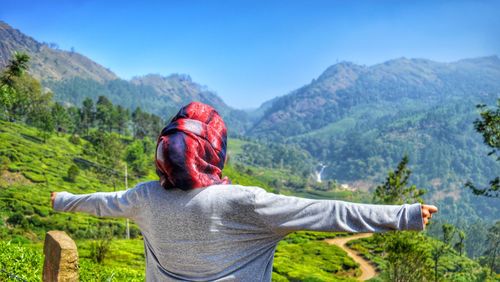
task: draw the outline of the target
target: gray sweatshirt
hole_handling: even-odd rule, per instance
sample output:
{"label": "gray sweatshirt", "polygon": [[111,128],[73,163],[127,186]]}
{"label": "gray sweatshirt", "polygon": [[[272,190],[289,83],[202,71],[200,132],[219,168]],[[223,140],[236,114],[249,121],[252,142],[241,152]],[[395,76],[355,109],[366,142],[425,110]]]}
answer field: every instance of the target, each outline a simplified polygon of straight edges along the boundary
{"label": "gray sweatshirt", "polygon": [[134,188],[125,191],[79,195],[63,192],[57,194],[54,205],[56,211],[83,212],[98,216],[131,218],[140,228],[144,239],[146,263],[146,281],[271,281],[273,258],[277,243],[291,232],[301,230],[361,232],[381,232],[391,230],[424,230],[420,204],[395,206],[360,204],[331,200],[314,200],[268,193],[261,188],[236,185],[216,185],[205,188],[184,191],[177,189],[167,190],[161,187],[158,180],[139,184]]}

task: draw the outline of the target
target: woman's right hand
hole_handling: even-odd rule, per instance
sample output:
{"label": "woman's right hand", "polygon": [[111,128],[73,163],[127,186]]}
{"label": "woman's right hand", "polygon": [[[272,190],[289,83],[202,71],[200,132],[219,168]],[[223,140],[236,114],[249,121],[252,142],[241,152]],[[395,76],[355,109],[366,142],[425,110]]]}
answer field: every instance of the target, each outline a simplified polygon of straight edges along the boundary
{"label": "woman's right hand", "polygon": [[51,192],[50,196],[51,198],[51,207],[54,208],[54,203],[57,193],[58,192]]}

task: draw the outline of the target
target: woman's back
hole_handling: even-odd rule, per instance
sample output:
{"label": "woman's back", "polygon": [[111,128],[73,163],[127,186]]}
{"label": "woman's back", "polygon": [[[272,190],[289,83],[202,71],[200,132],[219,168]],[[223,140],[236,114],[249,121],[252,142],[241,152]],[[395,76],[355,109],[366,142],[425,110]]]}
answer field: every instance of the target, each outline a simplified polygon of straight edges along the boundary
{"label": "woman's back", "polygon": [[272,269],[272,262],[275,246],[282,236],[270,231],[255,213],[254,206],[254,194],[247,187],[232,185],[217,185],[206,188],[183,191],[179,189],[164,190],[157,181],[141,184],[139,193],[144,193],[143,197],[146,203],[138,213],[136,221],[140,227],[144,238],[148,263],[147,276],[150,281],[167,280],[167,277],[195,281],[209,281],[221,278],[242,281],[265,281],[270,279],[270,271],[262,271],[267,268]]}

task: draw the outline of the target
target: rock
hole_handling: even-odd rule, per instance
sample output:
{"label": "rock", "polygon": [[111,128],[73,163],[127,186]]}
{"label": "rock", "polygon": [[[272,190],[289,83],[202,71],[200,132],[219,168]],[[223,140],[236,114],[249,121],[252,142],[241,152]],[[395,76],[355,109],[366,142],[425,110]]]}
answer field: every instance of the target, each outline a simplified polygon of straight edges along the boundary
{"label": "rock", "polygon": [[49,231],[46,235],[44,246],[44,250],[45,258],[43,270],[43,281],[79,281],[78,268],[78,254],[75,242],[63,231]]}

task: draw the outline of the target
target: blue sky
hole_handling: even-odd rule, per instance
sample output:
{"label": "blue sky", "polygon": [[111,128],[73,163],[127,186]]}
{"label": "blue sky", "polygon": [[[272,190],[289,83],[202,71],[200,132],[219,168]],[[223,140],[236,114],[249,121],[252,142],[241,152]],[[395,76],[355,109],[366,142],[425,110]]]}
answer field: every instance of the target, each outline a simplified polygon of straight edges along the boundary
{"label": "blue sky", "polygon": [[128,79],[136,75],[183,73],[189,74],[193,79],[219,94],[229,105],[239,108],[257,107],[263,102],[276,96],[283,95],[309,82],[334,63],[345,60],[368,66],[398,57],[425,58],[446,62],[466,58],[500,54],[500,1],[395,1],[272,1],[208,1],[64,1],[60,0],[40,1],[6,0],[1,3],[0,19],[40,41],[56,42],[63,50],[71,47],[113,71],[122,78]]}

